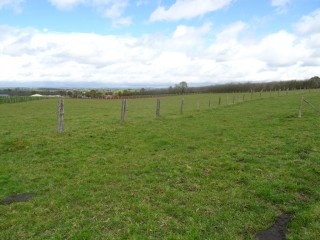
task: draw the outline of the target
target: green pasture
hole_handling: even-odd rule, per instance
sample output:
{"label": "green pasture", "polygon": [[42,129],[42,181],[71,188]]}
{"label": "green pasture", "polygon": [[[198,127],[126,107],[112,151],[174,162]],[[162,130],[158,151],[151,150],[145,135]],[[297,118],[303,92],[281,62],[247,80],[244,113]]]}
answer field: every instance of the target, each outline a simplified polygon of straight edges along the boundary
{"label": "green pasture", "polygon": [[[127,100],[126,123],[120,124],[121,100],[65,99],[65,133],[56,134],[57,118],[57,99],[47,99],[39,101],[0,104],[0,201],[13,194],[34,193],[35,197],[25,202],[15,202],[11,204],[0,204],[0,239],[254,239],[258,231],[269,228],[281,213],[291,214],[292,219],[288,226],[287,239],[319,239],[320,230],[320,114],[303,103],[302,118],[296,117],[302,95],[315,106],[320,107],[320,91],[308,92],[297,91],[288,93],[284,92],[261,93],[211,94],[198,94],[181,96],[161,97],[160,118],[155,117],[156,98]],[[184,97],[184,112],[180,115],[180,104]]]}

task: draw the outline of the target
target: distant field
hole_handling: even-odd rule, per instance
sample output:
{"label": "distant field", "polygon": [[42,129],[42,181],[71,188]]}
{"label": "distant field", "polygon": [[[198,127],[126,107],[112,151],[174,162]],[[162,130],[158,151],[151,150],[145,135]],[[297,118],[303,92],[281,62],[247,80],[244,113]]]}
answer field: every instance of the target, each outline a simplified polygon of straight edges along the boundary
{"label": "distant field", "polygon": [[161,118],[155,118],[156,98],[128,100],[126,124],[120,124],[121,100],[65,99],[65,134],[56,134],[57,116],[57,100],[53,99],[0,105],[0,201],[11,195],[25,193],[36,194],[26,202],[17,202],[10,204],[0,204],[0,239],[254,239],[257,232],[270,227],[281,213],[293,215],[288,227],[287,239],[319,239],[320,230],[320,114],[303,104],[302,118],[296,117],[302,95],[316,106],[320,108],[320,92],[282,92],[280,97],[274,91],[270,97],[270,93],[241,94],[197,94],[184,96],[184,113],[180,115],[180,104],[182,96],[161,97]]}

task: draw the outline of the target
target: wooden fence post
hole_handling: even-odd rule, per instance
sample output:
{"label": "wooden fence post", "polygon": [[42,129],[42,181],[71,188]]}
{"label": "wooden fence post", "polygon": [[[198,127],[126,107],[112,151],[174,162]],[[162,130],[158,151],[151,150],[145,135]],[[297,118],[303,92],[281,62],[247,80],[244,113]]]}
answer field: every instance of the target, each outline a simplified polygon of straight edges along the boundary
{"label": "wooden fence post", "polygon": [[219,95],[219,105],[221,105],[221,97]]}
{"label": "wooden fence post", "polygon": [[156,117],[160,117],[160,99],[157,99],[156,110]]}
{"label": "wooden fence post", "polygon": [[184,98],[181,99],[180,113],[181,114],[183,114],[184,108]]}
{"label": "wooden fence post", "polygon": [[200,101],[198,99],[197,104],[197,111],[200,111]]}
{"label": "wooden fence post", "polygon": [[125,122],[126,112],[126,99],[123,99],[122,101],[121,116],[121,123],[124,123]]}
{"label": "wooden fence post", "polygon": [[303,101],[304,99],[302,95],[300,105],[298,113],[298,118],[301,118],[302,112],[302,107]]}
{"label": "wooden fence post", "polygon": [[59,98],[58,103],[58,123],[57,132],[59,133],[63,133],[64,131],[64,102],[62,98]]}
{"label": "wooden fence post", "polygon": [[209,111],[211,108],[211,97],[209,100]]}

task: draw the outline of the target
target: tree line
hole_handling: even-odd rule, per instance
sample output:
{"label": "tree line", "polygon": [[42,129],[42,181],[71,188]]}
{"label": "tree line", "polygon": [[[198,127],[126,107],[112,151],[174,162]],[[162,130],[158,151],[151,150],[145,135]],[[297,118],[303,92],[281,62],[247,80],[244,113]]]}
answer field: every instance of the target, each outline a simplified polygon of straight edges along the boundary
{"label": "tree line", "polygon": [[298,89],[313,89],[320,88],[320,77],[316,76],[306,80],[277,81],[268,82],[260,83],[253,83],[249,82],[243,83],[228,83],[224,84],[207,86],[197,87],[188,87],[187,82],[181,82],[173,87],[158,89],[141,89],[140,92],[131,93],[131,94],[142,95],[150,95],[173,94],[196,93],[223,93],[238,92],[261,91],[280,90],[284,90],[291,89],[289,90]]}
{"label": "tree line", "polygon": [[10,96],[29,96],[34,94],[49,95],[55,95],[66,96],[72,98],[115,98],[129,96],[140,96],[163,95],[183,94],[200,93],[221,93],[259,91],[303,89],[311,89],[320,88],[320,78],[316,76],[309,79],[305,80],[278,81],[259,83],[254,83],[250,82],[244,83],[230,83],[198,87],[192,87],[188,86],[187,82],[183,81],[167,88],[152,88],[148,89],[144,88],[138,89],[111,90],[99,89],[82,89],[84,90],[76,89],[36,89],[16,88],[0,89],[0,94],[6,94]]}

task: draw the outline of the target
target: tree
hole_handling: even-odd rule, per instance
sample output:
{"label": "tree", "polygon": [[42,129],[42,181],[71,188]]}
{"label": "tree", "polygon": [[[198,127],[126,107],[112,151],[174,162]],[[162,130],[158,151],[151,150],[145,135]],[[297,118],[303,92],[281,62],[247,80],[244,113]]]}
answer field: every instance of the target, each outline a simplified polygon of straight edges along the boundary
{"label": "tree", "polygon": [[69,97],[73,97],[73,92],[69,90],[68,92],[67,90],[67,94]]}
{"label": "tree", "polygon": [[145,93],[145,88],[141,88],[140,91],[141,94]]}
{"label": "tree", "polygon": [[91,98],[95,98],[97,93],[97,91],[95,90],[91,90],[87,92],[86,91],[85,96]]}
{"label": "tree", "polygon": [[186,93],[188,86],[187,82],[184,81],[180,82],[181,83],[175,85],[175,90],[176,88],[177,93],[182,94]]}

